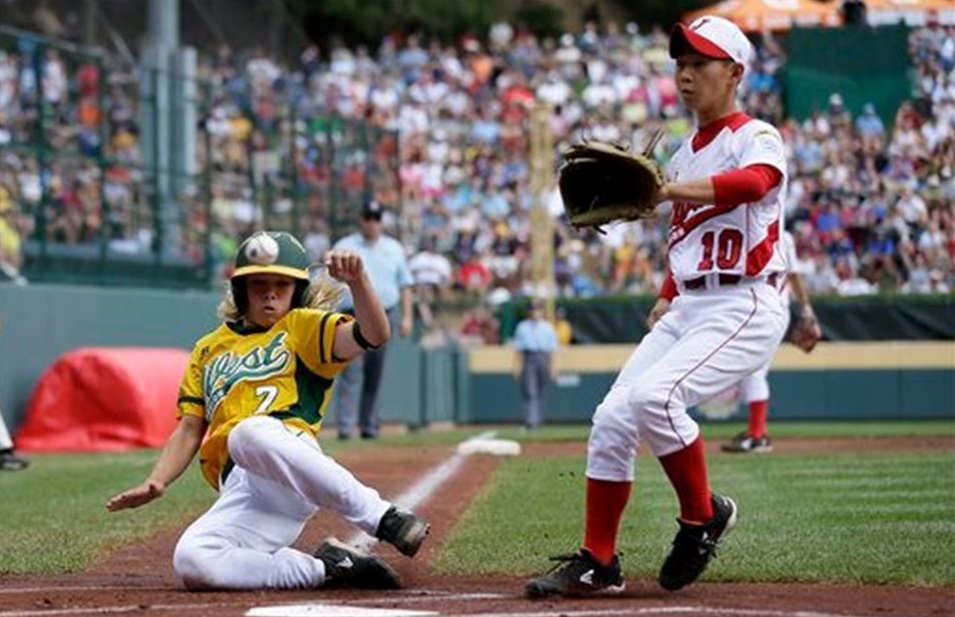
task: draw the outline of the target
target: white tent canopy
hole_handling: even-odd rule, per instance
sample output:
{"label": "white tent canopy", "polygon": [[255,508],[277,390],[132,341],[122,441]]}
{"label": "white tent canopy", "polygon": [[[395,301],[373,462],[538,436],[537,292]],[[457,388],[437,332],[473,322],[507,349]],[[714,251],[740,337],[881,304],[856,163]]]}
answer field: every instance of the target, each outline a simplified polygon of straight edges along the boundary
{"label": "white tent canopy", "polygon": [[930,23],[949,24],[955,24],[955,0],[866,0],[867,14],[868,23],[875,26],[903,22],[911,26],[923,26]]}

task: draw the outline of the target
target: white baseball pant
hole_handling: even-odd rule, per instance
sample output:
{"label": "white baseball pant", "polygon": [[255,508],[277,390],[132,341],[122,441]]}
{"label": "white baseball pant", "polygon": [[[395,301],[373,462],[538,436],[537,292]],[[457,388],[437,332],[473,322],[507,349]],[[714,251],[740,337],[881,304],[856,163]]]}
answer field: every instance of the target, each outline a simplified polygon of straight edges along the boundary
{"label": "white baseball pant", "polygon": [[244,589],[282,588],[314,588],[324,583],[325,573],[322,562],[310,555],[289,547],[299,536],[307,520],[320,508],[332,510],[373,536],[381,517],[390,506],[375,490],[362,484],[346,469],[325,454],[312,436],[302,431],[295,434],[279,420],[266,416],[254,416],[239,422],[230,434],[227,445],[235,465],[221,489],[219,498],[208,511],[190,525],[179,540],[174,553],[174,569],[189,588]]}
{"label": "white baseball pant", "polygon": [[[768,401],[770,397],[770,390],[768,382],[768,374],[772,360],[772,356],[768,361],[756,371],[745,378],[740,383],[740,390],[743,401],[747,404],[758,401]],[[785,309],[784,314],[785,319],[783,327],[784,334],[788,329],[790,321],[790,313],[788,307],[784,305]]]}
{"label": "white baseball pant", "polygon": [[587,477],[607,481],[633,481],[637,450],[644,440],[657,458],[684,449],[698,437],[700,427],[687,413],[687,409],[713,397],[764,365],[773,357],[785,331],[784,309],[777,290],[761,279],[749,283],[706,290],[684,291],[674,299],[670,309],[641,342],[627,361],[595,412],[588,445]]}
{"label": "white baseball pant", "polygon": [[11,449],[13,448],[13,443],[11,437],[9,433],[2,415],[2,411],[0,411],[0,450]]}

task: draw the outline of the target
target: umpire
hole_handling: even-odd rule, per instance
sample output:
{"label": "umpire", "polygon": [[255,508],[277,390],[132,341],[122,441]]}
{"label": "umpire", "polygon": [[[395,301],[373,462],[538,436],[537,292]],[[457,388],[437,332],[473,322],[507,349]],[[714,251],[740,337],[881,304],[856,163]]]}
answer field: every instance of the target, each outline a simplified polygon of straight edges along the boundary
{"label": "umpire", "polygon": [[520,383],[524,414],[524,427],[529,430],[537,429],[542,423],[541,401],[545,388],[554,376],[553,354],[558,346],[557,334],[553,325],[545,319],[543,302],[535,299],[531,305],[528,317],[518,323],[512,343],[515,350],[514,376]]}
{"label": "umpire", "polygon": [[[360,231],[339,239],[334,248],[355,251],[361,256],[374,289],[386,311],[392,332],[398,331],[403,338],[411,333],[413,324],[412,289],[413,280],[407,262],[404,248],[397,240],[383,233],[382,225],[383,208],[377,201],[368,201],[363,206],[360,219]],[[335,379],[334,405],[339,439],[346,440],[352,437],[357,421],[362,439],[376,439],[379,433],[380,423],[377,401],[386,357],[386,347],[368,351],[351,362]],[[346,295],[340,308],[344,313],[353,313],[351,295]]]}

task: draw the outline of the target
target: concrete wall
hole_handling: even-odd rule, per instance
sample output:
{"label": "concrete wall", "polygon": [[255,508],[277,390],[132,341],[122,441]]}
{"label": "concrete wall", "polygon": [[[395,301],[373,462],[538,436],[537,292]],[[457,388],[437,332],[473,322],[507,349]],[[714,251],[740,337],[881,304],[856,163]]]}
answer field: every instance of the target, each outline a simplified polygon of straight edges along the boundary
{"label": "concrete wall", "polygon": [[[769,378],[771,393],[771,413],[775,419],[830,419],[955,418],[955,341],[910,342],[822,343],[808,356],[787,343],[781,347],[774,360]],[[558,355],[559,379],[547,391],[545,403],[545,420],[551,422],[583,422],[588,420],[634,347],[626,344],[564,348]],[[518,386],[510,374],[512,351],[502,347],[485,347],[470,351],[470,406],[466,419],[475,422],[520,422],[522,416]],[[741,407],[730,417],[745,418],[745,410]],[[701,408],[704,415],[712,412]]]}
{"label": "concrete wall", "polygon": [[[18,427],[36,380],[61,354],[83,346],[145,346],[191,348],[195,340],[215,326],[218,293],[40,285],[20,287],[0,284],[0,407],[11,431]],[[912,342],[823,343],[809,356],[785,344],[777,354],[769,380],[773,391],[771,411],[775,419],[955,418],[955,341]],[[388,364],[380,400],[383,422],[420,426],[439,422],[478,423],[521,422],[519,388],[511,376],[512,351],[505,347],[484,347],[463,351],[422,349],[408,340],[396,339],[389,344]],[[559,353],[560,380],[550,388],[545,409],[548,422],[586,422],[632,350],[630,345],[568,347]]]}
{"label": "concrete wall", "polygon": [[190,348],[199,337],[216,324],[215,307],[219,298],[211,293],[118,289],[45,285],[17,287],[0,283],[0,405],[9,428],[13,430],[26,408],[33,386],[42,373],[63,353],[85,346],[144,346]]}
{"label": "concrete wall", "polygon": [[[90,346],[120,346],[173,347],[189,350],[197,339],[217,325],[215,310],[220,298],[217,293],[161,290],[46,285],[18,286],[0,284],[0,405],[9,430],[14,431],[26,410],[34,385],[45,370],[63,354],[76,348]],[[383,421],[420,424],[426,416],[434,421],[453,418],[458,366],[450,352],[437,352],[426,357],[419,347],[407,340],[395,339],[389,345],[388,365],[379,399]],[[433,385],[423,384],[426,374]],[[430,392],[427,402],[422,399],[425,391]]]}

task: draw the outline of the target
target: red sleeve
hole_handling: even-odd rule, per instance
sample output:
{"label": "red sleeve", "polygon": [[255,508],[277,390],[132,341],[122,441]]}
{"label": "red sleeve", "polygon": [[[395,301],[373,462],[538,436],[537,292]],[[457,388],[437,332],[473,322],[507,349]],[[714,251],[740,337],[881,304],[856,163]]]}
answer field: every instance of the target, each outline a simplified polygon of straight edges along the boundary
{"label": "red sleeve", "polygon": [[782,172],[770,164],[758,163],[739,169],[732,170],[713,176],[712,181],[714,188],[716,206],[731,206],[758,201],[762,198],[774,187],[779,184],[782,178]]}
{"label": "red sleeve", "polygon": [[659,298],[666,299],[670,301],[679,294],[679,292],[672,275],[672,273],[668,268],[665,280],[662,286],[659,294]]}

